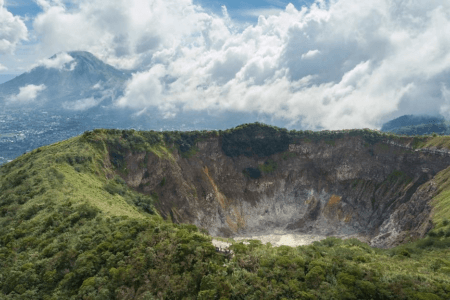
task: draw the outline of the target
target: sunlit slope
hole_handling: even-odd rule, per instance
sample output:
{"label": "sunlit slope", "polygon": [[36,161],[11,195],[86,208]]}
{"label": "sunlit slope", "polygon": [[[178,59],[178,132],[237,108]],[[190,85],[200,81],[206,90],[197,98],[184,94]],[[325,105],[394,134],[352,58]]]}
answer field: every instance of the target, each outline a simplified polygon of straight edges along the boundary
{"label": "sunlit slope", "polygon": [[[158,197],[142,195],[127,187],[121,177],[130,171],[128,166],[121,163],[120,154],[130,150],[140,153],[152,152],[167,163],[174,163],[173,151],[179,151],[182,159],[189,159],[199,150],[192,147],[198,139],[224,134],[216,132],[204,132],[182,137],[181,133],[173,133],[97,130],[66,141],[37,149],[0,168],[0,299],[442,299],[450,299],[450,240],[448,198],[450,187],[446,184],[450,171],[444,170],[435,177],[441,191],[434,200],[436,209],[433,219],[437,227],[424,239],[388,250],[376,249],[353,239],[343,241],[332,237],[305,247],[274,247],[253,241],[249,245],[235,244],[233,258],[216,253],[209,237],[192,225],[176,224],[163,220],[153,206]],[[442,138],[427,137],[415,140],[411,138],[402,141],[406,144],[436,146],[443,142]],[[368,132],[369,138],[377,138],[378,133]],[[317,136],[309,132],[311,142]]]}
{"label": "sunlit slope", "polygon": [[[0,299],[108,299],[121,298],[136,286],[151,284],[156,280],[160,294],[173,298],[177,293],[190,291],[197,292],[207,260],[217,259],[222,264],[223,258],[217,256],[211,243],[211,238],[199,233],[196,227],[191,225],[176,225],[165,221],[154,211],[152,198],[130,190],[114,172],[106,159],[106,145],[102,142],[88,141],[82,136],[37,149],[0,168]],[[154,255],[158,255],[152,274],[163,272],[168,276],[183,273],[184,268],[201,270],[185,281],[178,275],[172,280],[170,289],[164,288],[158,276],[149,282],[146,274],[136,279],[136,272],[148,271],[149,261],[144,264],[148,267],[138,266],[142,260],[147,261]],[[177,255],[193,253],[194,249],[199,250],[194,260],[185,262],[184,267],[175,265],[172,260],[180,261]]]}
{"label": "sunlit slope", "polygon": [[123,182],[118,178],[114,178],[113,171],[106,167],[105,152],[87,142],[81,137],[76,137],[50,146],[42,147],[20,157],[0,169],[2,198],[2,204],[17,203],[18,207],[9,207],[7,210],[3,209],[2,214],[6,214],[10,211],[16,209],[18,213],[25,211],[35,211],[37,219],[48,214],[44,211],[39,213],[41,207],[48,206],[71,205],[75,206],[82,205],[87,205],[99,210],[106,215],[113,216],[127,216],[133,218],[144,218],[143,210],[139,211],[132,198],[141,196],[128,190],[123,185],[123,193],[107,192],[109,186],[120,186]]}
{"label": "sunlit slope", "polygon": [[[443,237],[444,236],[450,237],[450,168],[447,168],[438,173],[435,177],[434,180],[438,192],[431,203],[433,207],[432,217],[434,228],[429,234],[433,236]],[[416,147],[419,148],[425,148],[447,151],[450,149],[450,136],[442,136],[432,135],[424,138],[414,138]]]}

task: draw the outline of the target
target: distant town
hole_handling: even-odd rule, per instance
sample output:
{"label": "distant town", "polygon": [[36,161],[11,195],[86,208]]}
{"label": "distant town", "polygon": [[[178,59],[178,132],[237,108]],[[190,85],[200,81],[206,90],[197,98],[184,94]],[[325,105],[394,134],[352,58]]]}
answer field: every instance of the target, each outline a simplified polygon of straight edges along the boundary
{"label": "distant town", "polygon": [[95,115],[91,113],[90,115],[76,114],[62,114],[61,111],[55,112],[44,110],[26,110],[22,108],[19,110],[4,110],[0,115],[0,165],[4,164],[23,154],[39,147],[51,144],[79,135],[88,130],[92,130],[96,128],[110,128],[146,130],[196,130],[202,125],[196,125],[186,126],[182,120],[164,124],[162,120],[155,119],[143,126],[138,123],[131,124],[119,119],[102,114]]}
{"label": "distant town", "polygon": [[27,112],[15,110],[17,111],[6,111],[0,115],[0,165],[8,162],[24,153],[39,147],[60,141],[79,134],[85,130],[86,126],[77,116],[66,117],[49,113],[45,111],[29,111]]}

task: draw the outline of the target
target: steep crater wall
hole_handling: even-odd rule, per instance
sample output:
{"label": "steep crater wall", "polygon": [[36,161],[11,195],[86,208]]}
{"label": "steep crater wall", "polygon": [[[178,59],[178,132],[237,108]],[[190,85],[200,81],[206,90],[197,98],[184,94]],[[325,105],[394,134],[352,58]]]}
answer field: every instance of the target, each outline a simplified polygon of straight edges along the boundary
{"label": "steep crater wall", "polygon": [[167,144],[169,155],[143,151],[110,151],[110,162],[122,169],[117,171],[131,187],[143,193],[153,195],[157,200],[156,206],[163,216],[177,222],[191,223],[208,230],[212,235],[230,237],[238,235],[260,235],[272,233],[276,231],[322,235],[354,236],[378,247],[389,247],[417,238],[423,237],[432,226],[430,217],[431,209],[430,202],[437,191],[433,176],[450,165],[450,157],[447,152],[414,149],[408,145],[385,140],[371,141],[360,136],[342,135],[335,139],[313,141],[303,138],[291,138],[286,131],[274,131],[270,128],[254,128],[193,141],[187,146],[177,147],[175,142]]}

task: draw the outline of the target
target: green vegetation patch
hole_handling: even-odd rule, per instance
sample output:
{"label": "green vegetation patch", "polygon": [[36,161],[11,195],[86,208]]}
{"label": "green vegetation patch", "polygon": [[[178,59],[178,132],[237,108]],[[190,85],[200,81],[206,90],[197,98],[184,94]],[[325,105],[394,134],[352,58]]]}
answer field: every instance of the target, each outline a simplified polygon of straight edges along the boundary
{"label": "green vegetation patch", "polygon": [[181,156],[184,158],[189,158],[195,155],[199,150],[197,146],[192,146],[185,152],[181,152]]}
{"label": "green vegetation patch", "polygon": [[260,164],[258,167],[259,170],[264,173],[271,173],[275,171],[277,167],[277,164],[273,159],[269,159],[265,161],[264,164]]}
{"label": "green vegetation patch", "polygon": [[392,184],[398,183],[401,184],[407,184],[411,182],[412,180],[412,178],[402,171],[396,170],[389,174],[386,180],[388,182]]}
{"label": "green vegetation patch", "polygon": [[164,137],[167,144],[173,144],[177,147],[181,154],[183,158],[189,158],[196,154],[198,151],[197,143],[203,140],[213,137],[217,137],[220,133],[216,131],[201,130],[203,131],[194,131],[182,132],[180,131],[164,132]]}
{"label": "green vegetation patch", "polygon": [[258,123],[252,124],[245,124],[230,130],[223,132],[222,137],[222,149],[227,156],[234,157],[242,155],[250,157],[255,156],[266,157],[276,153],[283,152],[288,150],[290,141],[287,130]]}
{"label": "green vegetation patch", "polygon": [[213,137],[216,137],[220,134],[216,131],[209,131],[208,130],[183,132],[177,131],[168,132],[126,130],[104,129],[97,129],[91,132],[85,132],[82,137],[99,147],[106,147],[109,151],[112,164],[119,170],[124,170],[126,166],[124,164],[124,158],[127,152],[139,153],[142,152],[151,152],[162,158],[171,158],[171,151],[168,147],[175,147],[185,159],[195,155],[198,151],[196,144],[200,141]]}
{"label": "green vegetation patch", "polygon": [[163,158],[170,158],[171,154],[169,147],[175,147],[184,158],[190,158],[198,152],[197,143],[210,138],[221,137],[223,152],[232,158],[240,155],[266,157],[288,150],[289,144],[308,143],[323,141],[327,144],[334,146],[337,139],[342,139],[346,137],[358,136],[362,138],[366,146],[374,145],[380,142],[391,140],[405,144],[411,143],[415,148],[426,146],[450,147],[450,140],[440,136],[432,137],[414,137],[412,143],[411,137],[365,129],[359,129],[332,131],[313,131],[309,130],[303,131],[289,130],[256,122],[251,124],[245,124],[223,131],[209,131],[205,130],[184,132],[178,131],[164,132],[105,129],[97,129],[91,132],[85,132],[82,137],[100,149],[108,149],[113,164],[118,170],[127,171],[124,162],[124,158],[127,152],[151,152]]}
{"label": "green vegetation patch", "polygon": [[[244,124],[232,129],[218,132],[222,137],[222,149],[227,156],[234,157],[244,155],[250,157],[254,156],[267,157],[277,153],[288,151],[289,144],[312,143],[316,143],[322,141],[326,144],[336,146],[336,140],[348,137],[362,137],[365,147],[373,146],[378,143],[391,140],[400,143],[406,144],[411,141],[411,137],[398,135],[393,133],[380,132],[368,129],[358,129],[331,131],[327,130],[321,131],[302,130],[298,131],[294,130],[287,131],[286,129],[276,127],[258,123]],[[427,137],[419,138],[421,141],[427,139]]]}
{"label": "green vegetation patch", "polygon": [[430,136],[425,139],[421,140],[420,147],[424,148],[428,148],[435,147],[439,149],[439,148],[450,149],[450,136]]}
{"label": "green vegetation patch", "polygon": [[335,146],[336,142],[335,144],[335,140],[325,140],[325,143],[332,146]]}
{"label": "green vegetation patch", "polygon": [[110,180],[105,184],[104,189],[113,196],[116,195],[122,196],[122,197],[128,204],[137,206],[143,209],[147,213],[154,214],[155,212],[154,204],[157,198],[155,199],[151,196],[137,193],[131,190],[126,184],[126,183],[120,176],[116,175],[114,179]]}
{"label": "green vegetation patch", "polygon": [[424,147],[426,142],[428,138],[426,137],[421,137],[415,136],[417,137],[414,137],[412,142],[411,145],[413,149],[416,149]]}
{"label": "green vegetation patch", "polygon": [[389,151],[390,147],[388,144],[377,144],[377,147],[376,145],[375,151],[380,152],[381,152],[385,153]]}
{"label": "green vegetation patch", "polygon": [[243,173],[245,177],[253,179],[257,179],[261,177],[261,173],[260,169],[256,168],[248,167],[243,170]]}
{"label": "green vegetation patch", "polygon": [[283,152],[282,159],[284,160],[288,160],[290,158],[297,157],[297,153],[293,152],[285,152],[284,154]]}
{"label": "green vegetation patch", "polygon": [[[111,129],[97,129],[90,132],[85,132],[82,136],[83,139],[95,148],[109,155],[109,159],[115,168],[122,173],[127,173],[125,158],[128,152],[133,153],[151,152],[161,158],[169,159],[173,159],[170,151],[167,147],[164,140],[164,136],[162,133],[154,131],[119,130]],[[146,157],[143,162],[146,163],[147,157]]]}
{"label": "green vegetation patch", "polygon": [[432,217],[434,228],[432,232],[436,233],[437,236],[441,236],[445,235],[446,237],[450,236],[450,175],[450,168],[446,168],[437,174],[434,179],[438,187],[437,195],[433,198],[432,203],[434,208],[432,213]]}

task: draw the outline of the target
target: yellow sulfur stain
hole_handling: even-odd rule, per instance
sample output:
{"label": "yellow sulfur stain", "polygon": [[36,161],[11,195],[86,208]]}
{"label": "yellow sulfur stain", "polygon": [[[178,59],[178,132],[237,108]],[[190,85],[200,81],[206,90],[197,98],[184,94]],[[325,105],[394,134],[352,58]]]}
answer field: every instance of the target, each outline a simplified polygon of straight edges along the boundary
{"label": "yellow sulfur stain", "polygon": [[230,201],[220,192],[212,177],[210,176],[208,168],[205,166],[203,170],[213,188],[215,196],[220,205],[223,210],[227,210],[229,209],[232,211],[228,211],[226,218],[226,222],[231,230],[237,232],[238,229],[244,227],[246,222],[244,218],[239,211],[237,207],[231,205]]}
{"label": "yellow sulfur stain", "polygon": [[350,214],[346,216],[344,220],[346,223],[350,222],[352,218],[351,214]]}
{"label": "yellow sulfur stain", "polygon": [[241,228],[245,226],[245,222],[244,218],[241,214],[236,207],[233,207],[234,214],[237,221],[237,226]]}
{"label": "yellow sulfur stain", "polygon": [[226,197],[221,193],[220,192],[217,186],[211,176],[210,176],[208,168],[205,166],[203,170],[206,175],[208,178],[213,188],[216,198],[223,209],[225,209],[227,208],[227,204]]}
{"label": "yellow sulfur stain", "polygon": [[232,208],[233,212],[231,216],[229,215],[226,216],[226,222],[231,230],[237,232],[239,228],[243,228],[245,225],[245,221],[244,219],[236,207],[234,207]]}
{"label": "yellow sulfur stain", "polygon": [[237,232],[238,228],[238,224],[232,221],[231,217],[227,215],[226,217],[226,221],[230,229],[236,232]]}
{"label": "yellow sulfur stain", "polygon": [[342,197],[338,196],[333,194],[330,198],[329,203],[328,201],[327,206],[329,206],[337,204],[341,201]]}

